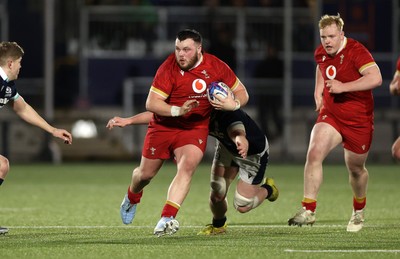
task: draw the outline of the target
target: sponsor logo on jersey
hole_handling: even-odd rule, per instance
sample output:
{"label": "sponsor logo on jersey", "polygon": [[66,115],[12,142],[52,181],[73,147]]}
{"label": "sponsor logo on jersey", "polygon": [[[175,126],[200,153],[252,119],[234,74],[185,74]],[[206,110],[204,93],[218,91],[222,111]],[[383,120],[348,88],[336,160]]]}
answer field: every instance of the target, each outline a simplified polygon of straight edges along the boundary
{"label": "sponsor logo on jersey", "polygon": [[9,99],[7,98],[0,98],[0,105],[2,106],[8,103]]}
{"label": "sponsor logo on jersey", "polygon": [[201,93],[203,93],[206,89],[207,85],[205,81],[201,79],[197,79],[193,81],[192,86],[193,91],[198,94]]}
{"label": "sponsor logo on jersey", "polygon": [[327,67],[325,72],[327,77],[327,78],[331,80],[335,78],[336,76],[337,71],[335,66],[331,65]]}

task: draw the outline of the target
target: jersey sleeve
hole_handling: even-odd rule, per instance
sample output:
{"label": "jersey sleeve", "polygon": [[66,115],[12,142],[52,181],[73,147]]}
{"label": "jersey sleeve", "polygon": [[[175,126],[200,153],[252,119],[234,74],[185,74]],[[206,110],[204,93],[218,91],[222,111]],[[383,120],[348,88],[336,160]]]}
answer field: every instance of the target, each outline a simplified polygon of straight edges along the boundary
{"label": "jersey sleeve", "polygon": [[217,60],[218,64],[214,67],[218,67],[219,69],[218,73],[221,77],[221,81],[225,83],[227,85],[233,90],[235,90],[235,89],[239,83],[239,80],[234,72],[226,63],[221,60]]}
{"label": "jersey sleeve", "polygon": [[396,69],[399,74],[400,72],[400,56],[397,61],[397,64]]}
{"label": "jersey sleeve", "polygon": [[158,69],[152,83],[150,90],[164,97],[164,98],[168,98],[172,90],[173,86],[173,78],[171,74],[174,64],[173,62],[175,62],[173,54],[172,54],[164,61]]}
{"label": "jersey sleeve", "polygon": [[362,44],[358,43],[356,43],[351,52],[354,60],[354,64],[357,68],[360,73],[367,68],[376,65],[375,61],[370,53]]}

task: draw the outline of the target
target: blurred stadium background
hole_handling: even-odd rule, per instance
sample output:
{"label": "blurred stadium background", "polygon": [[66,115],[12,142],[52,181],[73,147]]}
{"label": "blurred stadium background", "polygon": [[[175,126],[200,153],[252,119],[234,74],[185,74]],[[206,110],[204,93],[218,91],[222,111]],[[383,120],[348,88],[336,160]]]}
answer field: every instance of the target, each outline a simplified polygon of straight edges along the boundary
{"label": "blurred stadium background", "polygon": [[[396,59],[400,53],[400,0],[394,0],[227,0],[67,0],[0,0],[0,32],[2,41],[17,41],[25,50],[23,65],[17,85],[19,91],[29,103],[50,121],[73,132],[75,144],[67,146],[53,140],[45,133],[22,122],[6,107],[2,109],[0,117],[0,152],[14,162],[53,161],[105,161],[138,160],[146,127],[142,126],[108,131],[105,127],[107,121],[114,115],[129,116],[144,110],[144,102],[152,79],[158,66],[173,49],[176,31],[185,28],[193,28],[199,31],[205,39],[204,48],[222,59],[232,67],[249,90],[251,103],[244,109],[261,124],[257,108],[267,103],[256,100],[259,95],[282,102],[281,116],[284,128],[271,133],[271,160],[292,163],[304,161],[310,131],[315,117],[313,95],[315,67],[312,54],[319,41],[318,20],[323,13],[335,14],[339,12],[344,19],[346,35],[364,43],[373,54],[382,72],[384,81],[382,86],[374,91],[376,104],[376,118],[375,137],[368,161],[379,163],[394,163],[389,152],[394,138],[400,134],[399,98],[390,96],[388,86],[394,72]],[[265,74],[257,74],[258,67],[273,49],[277,56],[272,65],[262,67]],[[342,151],[340,147],[327,158],[331,162],[342,161]],[[213,141],[211,138],[206,158],[210,160],[213,150]]]}

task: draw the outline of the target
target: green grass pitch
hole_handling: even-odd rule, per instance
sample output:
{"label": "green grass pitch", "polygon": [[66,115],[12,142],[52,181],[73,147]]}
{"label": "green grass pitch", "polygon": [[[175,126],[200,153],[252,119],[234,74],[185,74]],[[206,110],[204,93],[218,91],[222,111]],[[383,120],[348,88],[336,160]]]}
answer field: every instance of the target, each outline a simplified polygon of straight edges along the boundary
{"label": "green grass pitch", "polygon": [[324,180],[318,199],[317,220],[314,226],[292,227],[287,226],[287,219],[295,213],[300,206],[303,184],[303,165],[270,165],[266,174],[274,178],[280,191],[280,198],[273,203],[267,201],[250,213],[240,214],[232,208],[233,185],[229,192],[228,231],[226,235],[205,237],[195,235],[205,224],[212,223],[208,203],[210,163],[204,163],[199,167],[193,180],[190,192],[178,214],[181,229],[173,236],[156,237],[151,233],[159,219],[166,197],[168,186],[175,174],[175,164],[167,163],[144,191],[142,202],[138,205],[136,217],[131,225],[123,225],[119,216],[119,206],[130,182],[131,173],[137,162],[130,163],[79,164],[71,163],[59,165],[43,164],[11,165],[11,170],[5,182],[0,188],[0,225],[9,228],[9,234],[0,236],[0,258],[169,258],[376,258],[400,258],[400,165],[368,165],[370,175],[365,226],[359,233],[346,233],[346,227],[352,208],[352,194],[348,181],[348,175],[344,165],[325,165]]}

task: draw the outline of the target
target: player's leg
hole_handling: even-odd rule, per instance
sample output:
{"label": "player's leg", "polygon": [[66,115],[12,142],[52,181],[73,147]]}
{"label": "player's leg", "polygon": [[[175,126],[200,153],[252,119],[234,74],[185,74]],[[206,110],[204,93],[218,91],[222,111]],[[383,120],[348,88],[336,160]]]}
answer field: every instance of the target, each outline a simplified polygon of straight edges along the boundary
{"label": "player's leg", "polygon": [[150,183],[151,179],[155,176],[163,164],[163,160],[159,159],[149,159],[142,156],[142,158],[139,166],[133,170],[131,182],[127,192],[121,204],[120,208],[120,212],[121,218],[124,224],[129,224],[133,221],[136,211],[137,204],[140,203],[141,198],[143,193],[143,188]]}
{"label": "player's leg", "polygon": [[234,165],[232,159],[232,154],[223,146],[217,141],[217,142],[211,169],[210,184],[211,189],[209,203],[211,211],[213,216],[211,224],[206,225],[206,227],[199,232],[198,235],[213,235],[225,233],[227,227],[226,220],[227,222],[226,214],[228,206],[227,199],[227,194],[230,184],[236,177],[238,173],[238,166]]}
{"label": "player's leg", "polygon": [[366,121],[365,123],[353,128],[350,124],[342,129],[343,135],[345,136],[343,144],[344,148],[344,157],[349,176],[349,182],[352,188],[353,194],[353,208],[351,217],[347,227],[347,231],[352,232],[356,232],[362,229],[364,221],[364,210],[366,203],[367,188],[369,175],[365,165],[367,159],[373,136],[373,125],[372,121]]}
{"label": "player's leg", "polygon": [[237,211],[244,213],[249,211],[257,207],[267,198],[268,192],[266,188],[263,188],[258,185],[253,185],[245,182],[241,179],[239,179],[237,185],[234,197],[234,206]]}
{"label": "player's leg", "polygon": [[7,174],[8,174],[9,170],[9,160],[5,157],[1,155],[0,156],[0,185],[2,184],[5,179]]}
{"label": "player's leg", "polygon": [[234,166],[226,167],[213,163],[212,167],[212,171],[210,179],[210,184],[211,188],[210,195],[210,208],[212,212],[214,219],[220,219],[225,218],[227,210],[228,205],[226,197],[231,183],[236,177],[238,172],[238,167]]}
{"label": "player's leg", "polygon": [[177,171],[176,175],[171,183],[168,191],[168,195],[167,199],[174,202],[178,204],[182,204],[188,193],[190,188],[192,177],[203,156],[203,151],[197,147],[193,145],[185,145],[175,150],[175,154],[177,166]]}
{"label": "player's leg", "polygon": [[272,178],[264,178],[267,167],[269,156],[268,149],[270,148],[266,145],[265,151],[259,154],[249,156],[245,159],[236,158],[235,161],[240,167],[239,172],[239,178],[235,192],[234,199],[234,205],[235,209],[242,213],[247,212],[257,207],[267,199],[274,202],[279,196],[279,192]]}
{"label": "player's leg", "polygon": [[353,199],[353,210],[352,215],[347,227],[347,231],[351,232],[355,232],[359,231],[363,227],[364,219],[364,210],[366,203],[366,198],[368,182],[369,175],[365,165],[366,160],[368,156],[368,152],[363,154],[357,154],[349,150],[345,149],[345,160],[346,164],[349,174],[349,181],[353,191],[354,196]]}
{"label": "player's leg", "polygon": [[179,228],[179,222],[175,219],[177,214],[189,191],[191,183],[192,177],[203,156],[203,151],[196,146],[191,144],[180,147],[174,150],[177,166],[177,172],[168,189],[167,201],[161,213],[161,217],[154,230],[154,234],[158,236],[166,234],[174,234]]}
{"label": "player's leg", "polygon": [[[9,160],[5,157],[1,155],[0,156],[0,184],[1,186],[5,178],[9,171]],[[4,227],[0,227],[0,235],[8,233],[8,229]]]}
{"label": "player's leg", "polygon": [[392,149],[392,154],[393,158],[394,158],[399,161],[400,161],[400,138],[399,136],[393,144],[392,147],[391,151]]}
{"label": "player's leg", "polygon": [[333,148],[342,142],[342,138],[338,131],[334,127],[329,124],[324,122],[316,123],[312,130],[304,169],[304,196],[302,202],[302,206],[298,212],[293,217],[288,220],[288,224],[301,226],[304,224],[313,224],[315,221],[315,212],[317,204],[317,196],[323,180],[323,161]]}
{"label": "player's leg", "polygon": [[222,234],[226,232],[227,225],[226,222],[227,221],[226,214],[228,208],[227,195],[228,190],[231,183],[236,177],[238,172],[238,167],[235,166],[227,167],[220,165],[214,159],[212,166],[210,181],[210,185],[211,187],[209,204],[213,216],[211,225],[210,223],[197,234],[200,235],[213,235]]}

